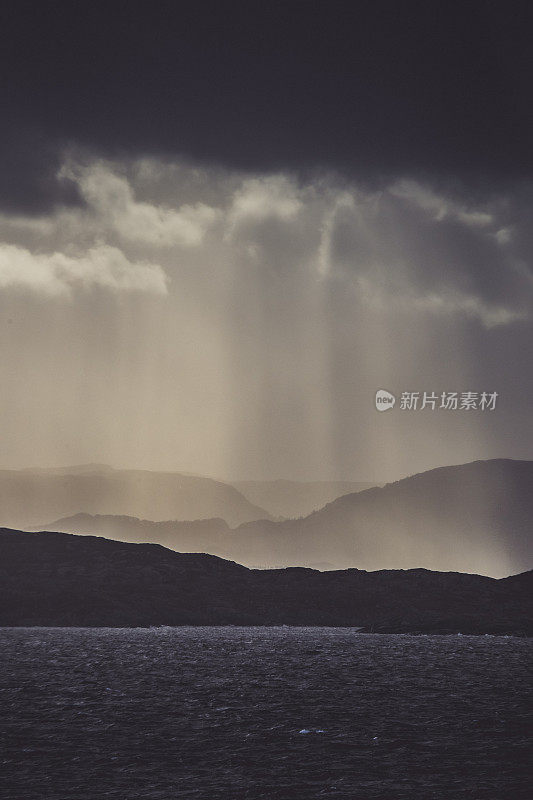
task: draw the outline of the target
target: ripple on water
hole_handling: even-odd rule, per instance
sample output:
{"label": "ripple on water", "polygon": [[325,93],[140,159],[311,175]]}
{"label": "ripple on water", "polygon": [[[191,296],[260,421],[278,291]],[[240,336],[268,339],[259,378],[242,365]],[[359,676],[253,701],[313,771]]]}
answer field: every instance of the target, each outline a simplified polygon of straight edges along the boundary
{"label": "ripple on water", "polygon": [[102,629],[0,629],[2,668],[0,676],[1,796],[14,800],[173,800],[177,798],[275,800],[334,798],[399,800],[463,798],[496,800],[528,798],[528,724],[527,707],[529,640],[499,637],[369,636],[344,628],[228,628]]}

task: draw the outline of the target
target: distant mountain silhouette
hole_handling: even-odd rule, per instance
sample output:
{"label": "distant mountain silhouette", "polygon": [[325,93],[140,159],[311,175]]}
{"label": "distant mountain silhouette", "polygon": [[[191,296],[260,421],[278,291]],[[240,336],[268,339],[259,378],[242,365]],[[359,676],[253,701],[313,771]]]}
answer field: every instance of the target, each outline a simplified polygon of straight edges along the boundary
{"label": "distant mountain silhouette", "polygon": [[165,521],[155,522],[127,516],[78,514],[57,520],[45,526],[36,526],[34,530],[74,533],[84,535],[93,535],[133,543],[154,543],[185,553],[210,553],[214,550],[226,556],[227,536],[232,530],[223,519],[215,518],[190,521]]}
{"label": "distant mountain silhouette", "polygon": [[360,491],[377,486],[373,482],[317,481],[304,482],[285,480],[275,480],[273,481],[241,481],[232,483],[250,502],[268,510],[273,516],[288,518],[297,518],[306,516],[330,502],[343,495]]}
{"label": "distant mountain silhouette", "polygon": [[61,475],[80,474],[103,473],[110,473],[114,471],[113,467],[105,464],[97,463],[83,464],[59,467],[29,467],[18,470],[23,473],[32,473],[44,475]]}
{"label": "distant mountain silhouette", "polygon": [[88,465],[62,469],[0,470],[0,525],[23,528],[35,526],[47,521],[81,512],[93,514],[128,514],[153,520],[180,519],[184,520],[219,517],[232,526],[260,518],[270,519],[268,512],[253,505],[234,487],[212,479],[169,472],[153,472],[138,470],[117,470],[101,465]]}
{"label": "distant mountain silhouette", "polygon": [[356,570],[321,572],[298,568],[269,571],[254,570],[205,554],[179,554],[156,545],[139,545],[58,533],[32,533],[0,529],[0,626],[117,626],[188,625],[344,625],[360,627],[367,631],[443,633],[533,633],[532,573],[502,580],[455,573],[438,573],[422,570],[368,572]]}
{"label": "distant mountain silhouette", "polygon": [[531,565],[531,535],[533,516],[533,462],[498,459],[435,469],[385,486],[343,496],[303,519],[280,522],[252,521],[230,532],[220,521],[212,520],[201,531],[189,523],[177,524],[170,522],[155,526],[140,520],[80,517],[57,521],[45,528],[109,536],[130,541],[160,542],[174,549],[185,551],[199,550],[257,567],[329,564],[336,568],[388,569],[421,567],[432,569],[470,572],[501,577],[528,569]]}

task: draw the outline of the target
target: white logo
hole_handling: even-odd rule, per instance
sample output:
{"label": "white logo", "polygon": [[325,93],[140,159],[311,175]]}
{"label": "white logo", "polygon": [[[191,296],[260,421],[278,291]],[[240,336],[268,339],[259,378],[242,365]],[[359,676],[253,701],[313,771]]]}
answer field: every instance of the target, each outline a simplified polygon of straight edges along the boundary
{"label": "white logo", "polygon": [[378,411],[385,411],[393,408],[395,404],[396,400],[395,396],[384,389],[381,389],[376,392],[375,399],[375,406]]}

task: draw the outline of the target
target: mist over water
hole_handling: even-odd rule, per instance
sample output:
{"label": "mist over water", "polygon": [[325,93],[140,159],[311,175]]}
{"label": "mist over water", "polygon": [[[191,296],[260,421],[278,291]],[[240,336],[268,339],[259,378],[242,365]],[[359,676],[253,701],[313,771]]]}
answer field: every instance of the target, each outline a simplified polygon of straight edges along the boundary
{"label": "mist over water", "polygon": [[257,628],[162,628],[154,629],[1,629],[3,668],[0,676],[2,764],[0,783],[2,796],[27,800],[114,800],[169,800],[174,797],[207,800],[316,800],[323,797],[351,800],[414,800],[470,798],[477,800],[525,799],[528,795],[527,709],[529,640],[503,637],[361,635],[349,629]]}

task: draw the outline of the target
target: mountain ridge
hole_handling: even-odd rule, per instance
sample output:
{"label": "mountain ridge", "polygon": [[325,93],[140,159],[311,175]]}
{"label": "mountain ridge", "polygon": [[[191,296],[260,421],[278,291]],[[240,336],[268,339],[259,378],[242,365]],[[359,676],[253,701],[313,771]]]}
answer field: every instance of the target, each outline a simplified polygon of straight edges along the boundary
{"label": "mountain ridge", "polygon": [[260,518],[271,519],[269,512],[253,505],[235,487],[213,479],[168,472],[152,472],[144,470],[116,470],[112,468],[101,469],[101,465],[86,465],[67,472],[60,470],[0,470],[0,523],[15,528],[35,527],[50,519],[69,516],[80,512],[120,515],[126,514],[154,520],[165,520],[171,517],[184,520],[217,517],[225,519],[230,526]]}
{"label": "mountain ridge", "polygon": [[450,572],[432,572],[426,569],[369,571],[356,569],[324,572],[299,567],[275,570],[251,570],[239,564],[204,554],[180,554],[155,544],[132,544],[91,536],[84,537],[56,532],[33,533],[1,528],[0,533],[0,626],[65,626],[132,627],[156,625],[327,625],[356,627],[368,632],[533,634],[533,610],[531,606],[533,572],[498,580],[484,576]]}
{"label": "mountain ridge", "polygon": [[254,504],[266,508],[275,516],[287,518],[297,518],[309,515],[313,510],[317,510],[328,503],[345,494],[358,492],[377,485],[373,482],[353,481],[292,481],[284,479],[277,479],[268,481],[239,481],[232,484]]}
{"label": "mountain ridge", "polygon": [[[531,532],[533,516],[533,462],[513,459],[494,459],[436,468],[385,485],[342,496],[304,518],[281,521],[253,519],[230,530],[211,521],[210,538],[202,539],[202,550],[252,566],[268,567],[327,563],[333,568],[361,567],[369,569],[421,566],[430,569],[448,569],[497,576],[523,571],[531,566]],[[41,527],[50,530],[54,527],[71,532],[101,534],[128,540],[138,533],[138,525],[133,522],[129,533],[127,523],[119,525],[112,518],[59,520]],[[195,547],[194,531],[188,524],[167,522],[164,544],[178,550]],[[161,529],[151,528],[147,522],[143,530],[149,540],[156,541]]]}

